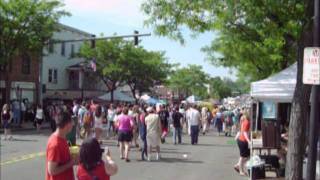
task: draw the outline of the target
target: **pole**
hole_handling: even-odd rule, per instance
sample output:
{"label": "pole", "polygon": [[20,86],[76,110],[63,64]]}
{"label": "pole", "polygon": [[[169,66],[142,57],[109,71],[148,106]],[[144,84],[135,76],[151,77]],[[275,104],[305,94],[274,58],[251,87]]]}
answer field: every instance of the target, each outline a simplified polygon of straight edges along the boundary
{"label": "pole", "polygon": [[43,57],[42,54],[39,60],[39,67],[38,82],[38,94],[37,103],[41,105],[43,104],[43,100],[42,102],[43,98],[42,87],[43,79],[42,74],[43,76],[42,72],[43,74]]}
{"label": "pole", "polygon": [[143,34],[138,34],[128,35],[112,36],[102,37],[98,37],[98,38],[94,36],[90,38],[73,39],[67,40],[52,40],[47,42],[46,44],[52,43],[54,44],[61,43],[65,42],[63,43],[73,42],[77,42],[96,40],[104,40],[120,38],[129,38],[136,37],[151,36],[151,33],[147,33]]}
{"label": "pole", "polygon": [[[308,160],[307,165],[307,180],[315,180],[316,172],[317,150],[318,135],[319,125],[319,85],[314,85],[312,86],[311,97],[311,108],[309,138]],[[314,38],[314,42],[313,40],[314,47],[319,47],[320,45],[319,39],[320,29],[320,12],[319,14],[320,8],[320,0],[314,0],[314,30],[313,34]]]}
{"label": "pole", "polygon": [[80,81],[81,95],[81,99],[83,103],[84,100],[84,89],[83,85],[84,81],[84,67],[82,67],[80,74],[80,79],[79,77]]}

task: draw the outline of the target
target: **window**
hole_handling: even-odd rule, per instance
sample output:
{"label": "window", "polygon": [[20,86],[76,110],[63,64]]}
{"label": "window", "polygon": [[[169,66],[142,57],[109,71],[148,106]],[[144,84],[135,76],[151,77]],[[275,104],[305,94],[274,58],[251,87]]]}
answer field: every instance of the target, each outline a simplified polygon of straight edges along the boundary
{"label": "window", "polygon": [[74,44],[71,44],[71,52],[70,56],[71,58],[75,57],[74,46]]}
{"label": "window", "polygon": [[49,41],[48,48],[49,53],[54,53],[54,45],[51,41],[50,43]]}
{"label": "window", "polygon": [[62,42],[61,45],[61,55],[64,56],[65,56],[65,42]]}
{"label": "window", "polygon": [[48,82],[51,83],[55,83],[56,85],[58,77],[57,76],[57,69],[49,69],[48,72]]}
{"label": "window", "polygon": [[50,82],[51,84],[52,80],[52,76],[53,72],[52,74],[52,69],[49,69],[48,72],[48,82]]}
{"label": "window", "polygon": [[22,58],[22,63],[21,72],[24,74],[30,74],[30,67],[31,59],[29,55],[27,54],[23,54],[21,58]]}
{"label": "window", "polygon": [[53,83],[57,83],[57,69],[54,69],[53,73],[54,71],[53,76]]}

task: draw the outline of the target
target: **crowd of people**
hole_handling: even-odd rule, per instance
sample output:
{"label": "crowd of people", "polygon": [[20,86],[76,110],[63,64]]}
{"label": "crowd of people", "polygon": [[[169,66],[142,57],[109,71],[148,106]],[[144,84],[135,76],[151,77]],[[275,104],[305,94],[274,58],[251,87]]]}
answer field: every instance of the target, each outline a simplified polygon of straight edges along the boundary
{"label": "crowd of people", "polygon": [[[78,165],[76,177],[80,180],[96,178],[105,179],[116,173],[118,166],[113,162],[109,149],[101,149],[104,140],[115,140],[119,148],[120,158],[126,162],[130,162],[130,148],[139,148],[141,152],[141,159],[149,161],[161,159],[161,152],[160,148],[161,144],[165,143],[169,133],[172,133],[173,143],[176,145],[182,143],[182,133],[190,134],[190,143],[196,146],[199,142],[199,134],[205,135],[209,131],[210,127],[216,127],[219,134],[223,132],[225,136],[235,136],[240,150],[240,158],[238,163],[234,167],[241,175],[245,175],[244,165],[250,154],[248,147],[249,140],[248,133],[250,125],[248,116],[243,113],[244,109],[225,110],[221,107],[216,106],[211,110],[207,107],[200,107],[194,104],[179,104],[150,106],[143,104],[139,105],[123,104],[100,104],[93,101],[79,103],[74,100],[73,105],[55,104],[48,105],[45,109],[46,113],[38,104],[35,115],[35,122],[38,132],[45,117],[50,121],[52,133],[48,140],[46,158],[46,179],[55,179],[61,177],[69,177],[66,179],[74,179],[73,166]],[[12,120],[12,112],[8,105],[4,105],[1,114],[2,124],[5,130],[5,138],[10,135],[10,124]],[[71,155],[69,149],[69,145],[76,145],[76,139],[82,139],[80,150],[78,156]],[[151,155],[155,149],[155,158]]]}

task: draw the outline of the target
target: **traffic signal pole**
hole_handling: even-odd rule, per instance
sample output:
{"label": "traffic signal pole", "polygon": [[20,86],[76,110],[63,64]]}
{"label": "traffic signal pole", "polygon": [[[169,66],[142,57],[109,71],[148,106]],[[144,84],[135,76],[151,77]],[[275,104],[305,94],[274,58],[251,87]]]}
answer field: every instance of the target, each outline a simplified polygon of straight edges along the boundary
{"label": "traffic signal pole", "polygon": [[[312,86],[311,97],[311,111],[310,118],[309,139],[308,157],[307,168],[307,180],[315,180],[316,176],[316,172],[317,152],[317,146],[319,135],[320,125],[320,118],[319,113],[320,115],[319,107],[320,109],[319,102],[319,89],[320,91],[319,85],[314,85]],[[320,6],[320,0],[314,0],[314,18],[313,23],[314,21],[313,42],[313,46],[316,47],[320,47]]]}
{"label": "traffic signal pole", "polygon": [[138,34],[137,30],[136,32],[135,30],[135,34],[129,35],[112,36],[102,37],[94,37],[94,36],[90,38],[73,39],[67,40],[53,40],[48,42],[48,44],[52,43],[56,44],[59,43],[77,42],[82,41],[89,41],[100,40],[104,40],[120,38],[133,38],[131,37],[136,38],[146,36],[151,36],[151,33],[142,34]]}
{"label": "traffic signal pole", "polygon": [[[66,43],[73,42],[77,42],[90,41],[91,43],[92,48],[95,48],[96,40],[104,40],[120,38],[134,38],[134,44],[137,45],[138,45],[139,41],[139,37],[150,36],[151,36],[151,33],[139,34],[139,32],[135,30],[134,33],[135,34],[127,35],[113,36],[101,37],[97,37],[94,35],[93,35],[89,38],[72,39],[68,40],[50,40],[46,43],[43,45],[53,44]],[[41,104],[42,104],[42,63],[43,57],[41,57],[39,71],[39,77],[38,96],[39,96],[38,103]],[[84,97],[84,92],[83,81],[81,84],[81,98],[83,101]]]}

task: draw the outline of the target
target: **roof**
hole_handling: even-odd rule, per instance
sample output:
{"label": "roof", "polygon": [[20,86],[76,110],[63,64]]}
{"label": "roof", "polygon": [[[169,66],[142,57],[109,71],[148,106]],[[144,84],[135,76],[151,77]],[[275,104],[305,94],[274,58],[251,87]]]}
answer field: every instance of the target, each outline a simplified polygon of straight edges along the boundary
{"label": "roof", "polygon": [[59,26],[64,29],[70,31],[79,33],[84,35],[87,36],[92,37],[90,36],[95,35],[84,31],[70,26],[60,23],[58,23],[58,27]]}
{"label": "roof", "polygon": [[82,70],[83,68],[90,69],[91,68],[89,63],[85,62],[80,62],[78,63],[77,63],[68,67],[67,66],[67,70]]}
{"label": "roof", "polygon": [[297,63],[294,63],[294,64],[278,73],[271,76],[265,79],[251,83],[251,96],[259,100],[272,100],[278,102],[291,102],[292,100],[296,84],[297,70]]}
{"label": "roof", "polygon": [[[115,90],[113,93],[113,99],[116,101],[130,102],[134,102],[135,100],[134,98],[126,94],[119,91],[120,90]],[[103,95],[98,97],[98,99],[106,101],[110,101],[111,99],[111,93],[109,93],[111,92],[107,93]]]}

